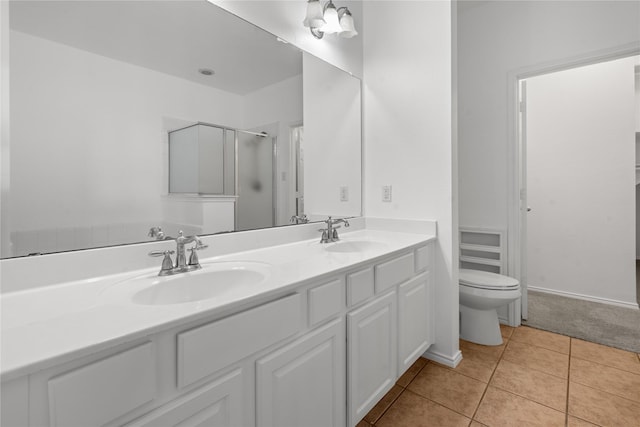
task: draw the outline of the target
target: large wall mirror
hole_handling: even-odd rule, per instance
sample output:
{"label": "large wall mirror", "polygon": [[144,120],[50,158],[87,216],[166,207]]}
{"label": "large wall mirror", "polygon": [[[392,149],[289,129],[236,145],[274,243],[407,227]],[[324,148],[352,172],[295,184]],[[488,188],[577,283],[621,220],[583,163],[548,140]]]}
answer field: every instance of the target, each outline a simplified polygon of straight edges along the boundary
{"label": "large wall mirror", "polygon": [[165,235],[175,236],[179,230],[198,235],[289,225],[294,214],[320,220],[324,215],[353,216],[361,215],[361,84],[358,79],[306,53],[214,5],[203,1],[10,1],[9,9],[10,28],[1,30],[9,35],[10,105],[10,139],[2,142],[9,169],[3,171],[2,258],[75,250],[148,241],[150,227],[161,227]]}

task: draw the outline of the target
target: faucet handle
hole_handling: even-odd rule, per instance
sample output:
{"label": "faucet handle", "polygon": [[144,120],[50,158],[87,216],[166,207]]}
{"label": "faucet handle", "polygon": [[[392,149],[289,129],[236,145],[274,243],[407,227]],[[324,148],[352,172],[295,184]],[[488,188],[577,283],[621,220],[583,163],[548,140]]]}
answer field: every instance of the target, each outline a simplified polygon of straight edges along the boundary
{"label": "faucet handle", "polygon": [[166,250],[164,251],[151,251],[148,255],[152,257],[157,257],[164,256],[162,263],[161,270],[160,274],[162,275],[164,271],[165,272],[169,271],[173,269],[173,262],[170,256],[176,252],[172,250]]}
{"label": "faucet handle", "polygon": [[173,250],[166,250],[162,251],[158,250],[159,251],[152,251],[147,254],[152,257],[169,256],[175,253],[175,251]]}
{"label": "faucet handle", "polygon": [[202,248],[194,247],[189,249],[190,251],[190,255],[188,263],[188,265],[195,266],[199,266],[199,261],[197,253],[197,250],[202,249],[204,248]]}

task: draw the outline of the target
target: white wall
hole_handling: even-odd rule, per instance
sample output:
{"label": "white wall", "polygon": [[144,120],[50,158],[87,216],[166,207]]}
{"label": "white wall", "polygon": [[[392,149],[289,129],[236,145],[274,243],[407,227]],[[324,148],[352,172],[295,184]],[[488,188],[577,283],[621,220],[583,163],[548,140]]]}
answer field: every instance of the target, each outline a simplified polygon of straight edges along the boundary
{"label": "white wall", "polygon": [[509,161],[508,156],[508,73],[526,67],[578,56],[635,42],[640,39],[640,3],[629,1],[494,1],[463,7],[458,15],[459,106],[460,221],[461,225],[507,228],[508,222]]}
{"label": "white wall", "polygon": [[[129,223],[151,224],[161,217],[161,194],[165,193],[166,131],[163,122],[164,118],[221,123],[230,126],[239,126],[242,103],[240,97],[218,90],[24,34],[11,31],[11,148],[11,226],[14,231],[60,228],[67,235],[68,229]],[[143,227],[139,240],[144,240],[146,234]],[[46,240],[56,240],[55,231]],[[100,229],[101,236],[111,231]],[[95,243],[109,244],[109,239]],[[134,177],[130,171],[138,171]]]}
{"label": "white wall", "polygon": [[635,250],[635,146],[634,130],[635,121],[634,66],[639,57],[632,57],[572,69],[527,79],[527,149],[527,184],[528,204],[534,208],[527,216],[528,286],[532,288],[635,305],[636,297],[635,264],[633,254]]}
{"label": "white wall", "polygon": [[[455,117],[452,113],[452,96],[455,92],[452,79],[452,50],[455,54],[455,41],[452,37],[452,16],[451,3],[447,1],[377,1],[364,3],[364,20],[366,27],[364,39],[364,88],[365,188],[365,211],[367,216],[379,217],[436,220],[438,229],[436,260],[437,333],[436,344],[431,351],[450,363],[458,356],[457,208],[456,167],[456,147],[455,136],[452,132]],[[392,203],[381,202],[382,185],[392,185]]]}
{"label": "white wall", "polygon": [[[361,82],[343,71],[322,61],[306,52],[303,57],[305,106],[304,113],[304,211],[313,221],[327,216],[342,217],[362,215],[361,193],[362,159],[362,146],[353,142],[361,140]],[[341,200],[341,187],[347,187],[348,201]]]}
{"label": "white wall", "polygon": [[347,6],[352,13],[359,36],[349,39],[340,38],[334,35],[325,35],[323,39],[317,40],[302,23],[306,14],[306,1],[278,0],[208,0],[223,8],[310,53],[332,64],[361,78],[363,73],[362,56],[363,31],[362,0],[341,0],[336,3],[336,7]]}

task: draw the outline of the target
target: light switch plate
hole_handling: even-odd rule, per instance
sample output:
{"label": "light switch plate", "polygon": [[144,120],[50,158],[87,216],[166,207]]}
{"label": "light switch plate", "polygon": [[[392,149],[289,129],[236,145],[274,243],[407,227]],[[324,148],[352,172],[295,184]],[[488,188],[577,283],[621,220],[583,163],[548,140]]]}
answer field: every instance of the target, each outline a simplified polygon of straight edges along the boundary
{"label": "light switch plate", "polygon": [[385,202],[391,202],[392,200],[392,186],[390,185],[384,185],[386,186],[382,186],[382,201]]}
{"label": "light switch plate", "polygon": [[340,201],[344,202],[348,201],[349,196],[348,195],[348,186],[341,186],[340,189]]}

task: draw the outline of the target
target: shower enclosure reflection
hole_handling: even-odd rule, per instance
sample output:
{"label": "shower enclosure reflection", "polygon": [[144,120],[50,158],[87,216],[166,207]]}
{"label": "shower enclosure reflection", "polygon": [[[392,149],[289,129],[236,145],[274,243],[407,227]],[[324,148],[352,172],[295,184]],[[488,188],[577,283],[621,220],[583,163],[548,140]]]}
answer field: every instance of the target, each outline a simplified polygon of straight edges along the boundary
{"label": "shower enclosure reflection", "polygon": [[[169,132],[169,183],[166,214],[162,225],[163,229],[179,229],[196,235],[270,227],[276,225],[276,212],[287,207],[278,207],[273,174],[277,158],[277,136],[264,131],[256,132],[235,129],[204,123],[200,123]],[[190,199],[191,210],[171,209],[172,205],[179,204],[186,199]],[[193,210],[203,213],[194,217]]]}

